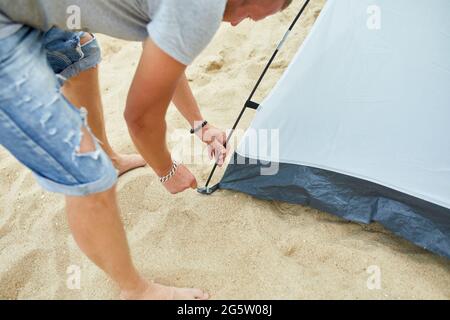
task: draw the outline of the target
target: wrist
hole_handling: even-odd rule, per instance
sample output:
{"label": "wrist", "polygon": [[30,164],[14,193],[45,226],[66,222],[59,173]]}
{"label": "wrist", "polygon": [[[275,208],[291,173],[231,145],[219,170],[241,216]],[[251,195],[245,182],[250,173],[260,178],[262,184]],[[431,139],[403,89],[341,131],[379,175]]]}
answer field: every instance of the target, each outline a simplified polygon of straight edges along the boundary
{"label": "wrist", "polygon": [[209,123],[207,124],[200,130],[195,134],[200,140],[204,142],[205,140],[205,136],[206,132],[212,128],[212,127]]}
{"label": "wrist", "polygon": [[165,159],[157,166],[153,167],[154,172],[156,173],[158,177],[162,177],[168,174],[172,168],[174,162],[171,156],[169,155],[165,157]]}
{"label": "wrist", "polygon": [[194,134],[197,135],[202,132],[204,128],[208,125],[208,121],[204,120],[200,120],[202,121],[196,121],[192,127],[190,131],[190,132],[193,136]]}
{"label": "wrist", "polygon": [[162,176],[159,177],[160,182],[163,184],[164,184],[170,181],[176,174],[178,170],[180,165],[178,162],[175,161],[174,160],[170,170],[166,175]]}

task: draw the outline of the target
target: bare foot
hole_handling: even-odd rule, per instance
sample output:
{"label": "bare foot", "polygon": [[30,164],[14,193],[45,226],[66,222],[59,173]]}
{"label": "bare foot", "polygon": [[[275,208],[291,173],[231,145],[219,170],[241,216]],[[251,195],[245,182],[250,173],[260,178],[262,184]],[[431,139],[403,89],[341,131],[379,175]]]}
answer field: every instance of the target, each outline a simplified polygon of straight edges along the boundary
{"label": "bare foot", "polygon": [[119,171],[119,176],[121,176],[133,170],[144,167],[146,166],[146,162],[143,158],[143,157],[137,154],[129,155],[117,154],[119,155],[112,156],[111,158],[115,168]]}
{"label": "bare foot", "polygon": [[140,292],[130,292],[122,291],[120,296],[122,300],[187,300],[209,300],[209,295],[201,290],[197,289],[178,288],[165,286],[154,283],[148,283],[147,287],[143,291],[141,288]]}

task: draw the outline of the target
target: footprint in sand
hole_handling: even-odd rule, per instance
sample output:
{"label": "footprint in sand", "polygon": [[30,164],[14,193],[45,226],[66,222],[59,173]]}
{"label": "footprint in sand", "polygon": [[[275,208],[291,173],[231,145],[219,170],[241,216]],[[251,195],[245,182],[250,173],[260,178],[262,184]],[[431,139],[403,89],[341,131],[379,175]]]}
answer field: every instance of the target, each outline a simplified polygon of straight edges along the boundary
{"label": "footprint in sand", "polygon": [[120,44],[120,42],[116,40],[112,40],[108,39],[108,41],[101,41],[103,39],[100,39],[100,42],[102,47],[102,52],[103,58],[108,58],[116,54],[121,51],[122,47]]}
{"label": "footprint in sand", "polygon": [[10,261],[7,270],[0,273],[0,300],[7,299],[18,299],[20,292],[31,279],[36,271],[36,263],[40,261],[45,261],[46,255],[43,250],[34,250],[27,253],[23,257],[16,258],[14,262]]}
{"label": "footprint in sand", "polygon": [[208,60],[206,64],[203,65],[203,68],[206,73],[215,73],[221,70],[223,67],[225,63],[224,57],[221,55],[215,55],[217,56],[212,56],[207,59]]}
{"label": "footprint in sand", "polygon": [[1,202],[1,206],[0,229],[0,236],[8,233],[14,222],[17,217],[15,215],[15,209],[16,201],[13,199],[17,199],[23,189],[27,187],[25,183],[30,174],[25,170],[21,170],[17,176],[13,176],[13,181],[9,189],[8,193],[0,198]]}
{"label": "footprint in sand", "polygon": [[199,78],[195,79],[195,83],[197,87],[204,87],[211,83],[212,78],[209,76],[205,74],[202,74]]}
{"label": "footprint in sand", "polygon": [[287,257],[292,257],[296,254],[297,248],[294,246],[288,246],[285,248],[283,248],[283,255]]}
{"label": "footprint in sand", "polygon": [[118,195],[124,216],[140,212],[158,212],[164,205],[164,197],[166,197],[165,190],[159,187],[155,189],[155,184],[159,183],[156,178],[152,174],[151,176],[145,168],[143,169],[133,171],[121,177],[119,181]]}
{"label": "footprint in sand", "polygon": [[314,211],[316,210],[310,208],[301,206],[299,205],[280,202],[275,201],[271,203],[273,208],[278,214],[283,215],[285,215],[298,216],[306,212],[307,213],[311,213],[309,212]]}
{"label": "footprint in sand", "polygon": [[280,61],[275,62],[271,65],[271,69],[279,70],[282,69],[286,69],[288,65],[288,62],[286,60],[282,59],[278,60]]}

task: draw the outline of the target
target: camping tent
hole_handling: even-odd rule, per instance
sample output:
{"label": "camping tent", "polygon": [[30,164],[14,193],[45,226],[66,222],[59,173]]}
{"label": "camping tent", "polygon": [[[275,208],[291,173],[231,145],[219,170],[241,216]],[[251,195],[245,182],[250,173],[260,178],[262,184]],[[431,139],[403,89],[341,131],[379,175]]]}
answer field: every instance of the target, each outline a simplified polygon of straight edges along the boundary
{"label": "camping tent", "polygon": [[259,107],[253,123],[241,143],[219,186],[223,189],[241,191],[259,198],[305,204],[350,220],[363,223],[378,222],[395,233],[422,247],[450,258],[450,18],[450,0],[413,1],[405,0],[328,0],[314,27],[276,87]]}

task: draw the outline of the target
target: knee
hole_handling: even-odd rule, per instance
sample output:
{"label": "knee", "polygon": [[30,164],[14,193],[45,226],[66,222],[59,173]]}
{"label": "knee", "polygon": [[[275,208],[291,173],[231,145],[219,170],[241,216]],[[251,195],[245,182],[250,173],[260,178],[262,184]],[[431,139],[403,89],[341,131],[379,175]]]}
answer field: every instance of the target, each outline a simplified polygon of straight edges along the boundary
{"label": "knee", "polygon": [[85,45],[89,42],[94,40],[95,39],[93,35],[89,33],[88,34],[87,32],[83,34],[80,38],[80,44],[81,46]]}
{"label": "knee", "polygon": [[124,118],[126,123],[127,123],[128,127],[132,126],[136,119],[135,115],[130,111],[130,108],[126,107],[124,112],[123,115]]}
{"label": "knee", "polygon": [[135,108],[133,108],[127,107],[124,113],[124,118],[126,122],[127,126],[129,130],[132,134],[138,134],[145,128],[150,128],[148,124],[148,119],[149,117],[144,113],[139,112],[135,112]]}
{"label": "knee", "polygon": [[[55,74],[59,74],[65,78],[69,79],[83,72],[96,67],[101,62],[101,49],[94,35],[87,33],[75,33],[67,32],[57,29],[52,29],[52,31],[48,32],[45,37],[45,45],[48,60]],[[73,43],[77,43],[76,47]]]}
{"label": "knee", "polygon": [[127,125],[130,130],[132,130],[136,127],[139,120],[140,120],[140,116],[136,114],[136,111],[135,113],[132,106],[131,108],[128,104],[126,107],[123,115]]}

